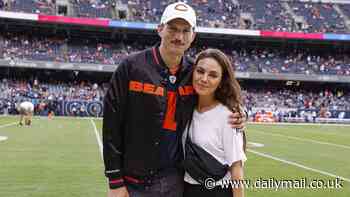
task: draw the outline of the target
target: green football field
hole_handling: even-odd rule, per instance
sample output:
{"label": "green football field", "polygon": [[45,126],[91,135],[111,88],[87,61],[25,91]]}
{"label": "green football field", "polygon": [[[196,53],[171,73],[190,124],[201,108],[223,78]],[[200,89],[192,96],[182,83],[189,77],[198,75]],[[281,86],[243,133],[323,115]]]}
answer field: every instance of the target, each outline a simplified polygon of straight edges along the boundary
{"label": "green football field", "polygon": [[[101,119],[55,118],[51,120],[44,118],[35,118],[31,127],[20,127],[16,124],[18,117],[6,117],[0,116],[0,197],[106,197],[107,185],[103,173],[103,166],[100,147],[101,139]],[[335,125],[271,125],[249,124],[247,133],[249,144],[247,155],[248,160],[245,164],[245,179],[250,180],[251,186],[246,191],[246,196],[263,197],[279,197],[284,196],[297,197],[350,197],[350,127]],[[272,181],[286,181],[283,188],[271,187]],[[304,188],[302,179],[307,186],[312,182],[313,186],[321,188]],[[340,181],[336,183],[336,177],[340,177]]]}

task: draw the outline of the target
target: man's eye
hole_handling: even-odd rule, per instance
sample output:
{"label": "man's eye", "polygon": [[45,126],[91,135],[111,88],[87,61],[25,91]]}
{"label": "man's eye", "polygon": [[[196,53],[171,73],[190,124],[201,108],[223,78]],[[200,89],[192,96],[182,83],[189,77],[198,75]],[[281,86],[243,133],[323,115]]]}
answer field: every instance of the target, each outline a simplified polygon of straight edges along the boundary
{"label": "man's eye", "polygon": [[169,28],[170,31],[173,32],[177,31],[177,29],[173,28]]}
{"label": "man's eye", "polygon": [[204,74],[204,71],[203,70],[197,69],[196,72],[200,74]]}

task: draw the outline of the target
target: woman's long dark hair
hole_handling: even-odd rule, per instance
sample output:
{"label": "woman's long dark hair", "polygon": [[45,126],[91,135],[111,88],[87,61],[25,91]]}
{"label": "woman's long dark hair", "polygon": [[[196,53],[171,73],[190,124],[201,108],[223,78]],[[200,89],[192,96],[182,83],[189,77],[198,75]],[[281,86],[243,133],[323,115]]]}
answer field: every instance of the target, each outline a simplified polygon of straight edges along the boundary
{"label": "woman's long dark hair", "polygon": [[[244,113],[241,109],[243,105],[242,102],[241,92],[241,88],[238,82],[235,77],[233,68],[230,59],[221,51],[217,49],[206,49],[198,54],[194,64],[195,69],[199,61],[206,58],[212,58],[218,62],[222,69],[222,78],[220,83],[218,87],[215,92],[215,98],[221,103],[230,109],[234,112],[237,112],[241,114]],[[244,152],[246,149],[246,138],[244,130],[243,132],[243,144]]]}

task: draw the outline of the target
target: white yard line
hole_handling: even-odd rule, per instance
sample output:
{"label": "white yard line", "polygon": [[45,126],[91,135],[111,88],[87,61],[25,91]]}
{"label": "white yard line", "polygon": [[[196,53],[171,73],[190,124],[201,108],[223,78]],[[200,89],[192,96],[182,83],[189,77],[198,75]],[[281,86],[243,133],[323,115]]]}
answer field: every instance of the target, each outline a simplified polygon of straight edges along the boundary
{"label": "white yard line", "polygon": [[6,136],[0,136],[0,142],[3,141],[7,140],[9,138]]}
{"label": "white yard line", "polygon": [[5,125],[0,125],[0,129],[1,128],[12,126],[18,124],[18,122],[11,122],[13,123],[3,124]]}
{"label": "white yard line", "polygon": [[329,176],[335,178],[340,178],[340,179],[350,183],[350,179],[334,174],[324,171],[309,167],[305,166],[306,165],[299,164],[295,162],[289,161],[281,158],[275,157],[271,155],[264,153],[263,153],[249,149],[247,149],[247,151],[260,156],[271,159],[284,163],[301,168],[307,170],[311,171],[324,175]]}
{"label": "white yard line", "polygon": [[[16,122],[11,122],[13,123],[9,123],[2,125],[0,125],[0,128],[3,128],[15,125],[18,123]],[[4,141],[8,139],[8,137],[6,136],[0,136],[0,141]]]}
{"label": "white yard line", "polygon": [[95,122],[91,119],[90,120],[90,121],[94,129],[94,131],[96,138],[99,148],[101,158],[103,161],[103,148],[102,141],[96,126]]}
{"label": "white yard line", "polygon": [[[96,138],[99,148],[101,160],[103,161],[103,146],[102,141],[97,128],[95,123],[91,117],[90,120],[90,121],[94,129],[94,131]],[[107,190],[109,190],[109,186],[108,188],[109,182],[107,178],[105,180],[107,188]]]}
{"label": "white yard line", "polygon": [[315,143],[319,144],[332,146],[341,148],[350,149],[350,146],[337,144],[326,142],[309,139],[307,139],[291,136],[285,135],[272,133],[268,132],[258,131],[256,132],[267,135],[282,137],[296,140],[301,141]]}

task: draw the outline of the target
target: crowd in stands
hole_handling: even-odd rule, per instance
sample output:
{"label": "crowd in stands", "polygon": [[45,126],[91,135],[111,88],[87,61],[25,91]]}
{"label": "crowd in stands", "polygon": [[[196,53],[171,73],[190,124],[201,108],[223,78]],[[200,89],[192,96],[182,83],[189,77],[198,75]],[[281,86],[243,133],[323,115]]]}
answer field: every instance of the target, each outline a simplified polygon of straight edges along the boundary
{"label": "crowd in stands", "polygon": [[248,30],[249,29],[275,30],[276,31],[293,31],[293,20],[292,16],[288,13],[286,11],[282,6],[281,2],[279,1],[263,0],[259,1],[253,0],[240,0],[240,5],[239,10],[244,13],[249,13],[253,15],[254,22],[252,27],[246,26]]}
{"label": "crowd in stands", "polygon": [[103,98],[106,87],[106,84],[101,84],[93,83],[86,81],[73,81],[75,82],[57,81],[52,80],[49,82],[41,82],[37,79],[29,80],[24,80],[2,78],[0,84],[0,110],[4,113],[8,113],[13,114],[17,112],[15,108],[17,104],[25,100],[28,100],[34,103],[37,116],[44,113],[48,113],[49,108],[56,108],[52,106],[57,102],[64,101],[97,101],[101,102]]}
{"label": "crowd in stands", "polygon": [[[0,59],[14,60],[19,59],[49,61],[79,63],[106,64],[117,65],[121,60],[129,54],[142,49],[148,47],[139,43],[109,42],[98,41],[89,39],[81,39],[77,40],[71,39],[40,37],[34,37],[9,33],[0,34],[0,50]],[[334,50],[328,50],[327,52],[311,51],[303,49],[259,48],[236,47],[231,46],[221,48],[232,60],[236,70],[243,72],[280,73],[292,73],[308,75],[321,74],[350,76],[350,57],[348,53]],[[188,54],[192,57],[206,47],[199,47],[190,49]]]}
{"label": "crowd in stands", "polygon": [[350,76],[350,60],[348,55],[344,53],[329,53],[309,52],[305,50],[297,49],[299,50],[263,49],[254,49],[250,50],[244,49],[239,51],[231,50],[232,57],[236,60],[235,64],[238,71],[244,71],[268,73],[292,73],[309,75],[316,74],[333,74]]}
{"label": "crowd in stands", "polygon": [[55,15],[56,13],[56,0],[0,0],[0,9],[2,9],[15,12],[33,13],[40,14],[44,14]]}
{"label": "crowd in stands", "polygon": [[324,106],[328,108],[328,110],[350,110],[350,94],[344,90],[338,89],[334,90],[324,89],[317,91],[310,91],[309,89],[305,89],[301,88],[297,90],[291,89],[285,87],[281,88],[274,88],[270,87],[262,88],[249,88],[243,91],[244,99],[246,106],[249,108],[255,107],[256,108],[286,109],[286,108],[303,109],[318,109]]}
{"label": "crowd in stands", "polygon": [[[242,94],[244,103],[251,115],[264,111],[268,111],[284,116],[296,111],[315,110],[318,117],[322,116],[321,109],[325,109],[325,112],[332,111],[346,111],[350,112],[350,94],[346,89],[338,88],[330,89],[326,88],[311,90],[307,88],[299,87],[295,88],[286,86],[255,86],[243,85],[243,90]],[[36,114],[41,115],[48,110],[53,103],[63,101],[93,101],[102,102],[104,94],[109,84],[105,83],[98,84],[87,81],[76,81],[72,82],[51,80],[47,82],[42,82],[35,78],[30,80],[21,80],[17,79],[1,78],[0,89],[0,113],[8,113],[12,114],[16,113],[15,105],[21,101],[29,99],[35,103]],[[299,113],[294,116],[301,116]]]}
{"label": "crowd in stands", "polygon": [[112,18],[112,9],[115,8],[115,1],[109,0],[70,0],[70,2],[74,9],[75,15],[75,16],[79,17],[98,18]]}
{"label": "crowd in stands", "polygon": [[318,3],[307,3],[295,2],[291,2],[290,4],[297,15],[303,16],[308,23],[307,32],[331,32],[344,33],[348,31],[345,26],[345,22],[339,13],[334,9],[333,4],[325,3],[320,4]]}
{"label": "crowd in stands", "polygon": [[342,12],[347,16],[349,17],[350,15],[350,4],[346,4],[339,6],[340,7]]}
{"label": "crowd in stands", "polygon": [[[192,6],[196,10],[198,17],[197,21],[199,26],[210,27],[232,28],[251,29],[289,30],[291,30],[292,24],[292,17],[283,10],[280,1],[264,0],[242,0],[238,1],[226,0],[214,0],[210,1],[206,0],[187,0],[186,2]],[[132,20],[156,23],[160,21],[162,11],[169,3],[173,2],[172,0],[160,1],[150,0],[152,1],[130,0],[123,0],[123,3],[132,7],[132,16],[134,16]],[[254,16],[249,19],[249,14]],[[241,18],[243,15],[248,17]]]}
{"label": "crowd in stands", "polygon": [[0,45],[4,47],[0,47],[0,58],[5,59],[25,59],[30,60],[53,61],[61,62],[82,63],[109,64],[118,64],[120,60],[128,54],[138,49],[138,47],[132,45],[116,44],[111,44],[112,42],[96,42],[87,39],[73,40],[62,38],[33,37],[24,35],[18,35],[10,33],[6,33],[0,36]]}
{"label": "crowd in stands", "polygon": [[307,122],[315,122],[315,118],[337,118],[341,119],[346,118],[350,118],[350,96],[348,92],[341,89],[329,90],[331,89],[323,89],[318,91],[301,88],[297,90],[293,90],[285,87],[283,88],[270,88],[248,88],[243,91],[244,101],[247,107],[251,120],[258,121],[265,121],[269,122],[276,121],[286,121],[290,118],[300,118]]}
{"label": "crowd in stands", "polygon": [[[235,1],[229,0],[187,0],[186,2],[193,6],[197,13],[199,26],[210,27],[235,28],[244,29],[255,29],[279,31],[322,32],[334,32],[343,33],[347,31],[344,20],[336,10],[333,4],[319,3],[309,3],[293,1],[287,3],[277,0],[239,0]],[[132,16],[136,16],[131,20],[157,23],[159,23],[162,11],[172,0],[164,1],[155,1],[125,0],[123,2],[133,7]],[[296,16],[300,16],[305,19],[306,23],[298,27],[296,20],[292,15],[282,4],[285,3]]]}
{"label": "crowd in stands", "polygon": [[36,79],[28,81],[29,80],[15,80],[11,79],[3,78],[0,84],[0,98],[16,99],[20,99],[23,97],[34,99],[55,100],[64,100],[68,101],[73,100],[96,101],[101,101],[104,94],[105,83],[100,86],[96,83],[91,83],[84,81],[66,82],[60,81],[40,82]]}
{"label": "crowd in stands", "polygon": [[[186,2],[194,7],[197,12],[199,26],[246,29],[256,29],[265,30],[301,32],[329,32],[344,33],[349,31],[345,24],[347,19],[342,16],[342,13],[350,18],[350,4],[342,4],[318,3],[294,1],[262,0],[186,0]],[[150,23],[159,23],[164,7],[175,0],[121,0],[122,4],[127,7],[128,12],[122,20],[138,21]],[[116,1],[110,0],[68,0],[73,9],[72,14],[77,17],[102,18],[117,18],[117,5]],[[0,9],[19,12],[38,13],[56,15],[56,0],[0,0]],[[303,24],[300,25],[300,19]]]}

